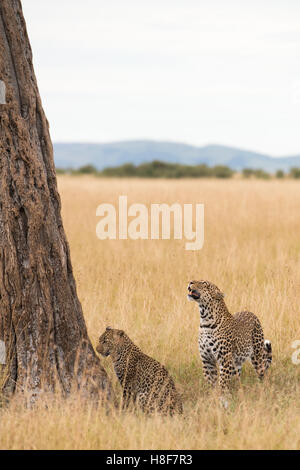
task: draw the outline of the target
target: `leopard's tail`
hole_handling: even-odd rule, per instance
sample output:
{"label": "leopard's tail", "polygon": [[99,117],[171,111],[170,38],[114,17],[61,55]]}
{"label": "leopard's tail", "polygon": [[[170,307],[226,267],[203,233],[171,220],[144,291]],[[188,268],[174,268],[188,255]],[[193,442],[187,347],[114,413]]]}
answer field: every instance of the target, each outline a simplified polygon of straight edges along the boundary
{"label": "leopard's tail", "polygon": [[269,340],[265,340],[264,343],[264,356],[265,372],[269,368],[272,362],[272,346],[270,341]]}

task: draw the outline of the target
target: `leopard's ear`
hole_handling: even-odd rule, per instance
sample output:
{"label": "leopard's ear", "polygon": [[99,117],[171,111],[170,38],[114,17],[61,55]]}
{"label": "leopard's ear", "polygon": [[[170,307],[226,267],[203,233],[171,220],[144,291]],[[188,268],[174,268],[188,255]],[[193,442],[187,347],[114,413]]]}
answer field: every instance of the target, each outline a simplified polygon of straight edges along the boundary
{"label": "leopard's ear", "polygon": [[214,293],[214,297],[216,300],[220,300],[224,298],[225,294],[219,291],[218,291]]}
{"label": "leopard's ear", "polygon": [[109,325],[108,327],[107,325],[106,330],[111,330],[112,329]]}

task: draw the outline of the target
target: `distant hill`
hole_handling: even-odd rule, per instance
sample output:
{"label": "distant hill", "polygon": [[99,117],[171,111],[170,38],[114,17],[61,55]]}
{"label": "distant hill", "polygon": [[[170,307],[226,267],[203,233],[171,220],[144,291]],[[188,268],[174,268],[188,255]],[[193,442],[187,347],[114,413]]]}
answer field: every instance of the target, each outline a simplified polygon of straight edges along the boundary
{"label": "distant hill", "polygon": [[54,150],[55,163],[58,168],[72,168],[76,169],[84,165],[92,164],[99,170],[109,167],[113,167],[121,165],[125,163],[131,163],[135,165],[156,160],[171,163],[179,163],[191,165],[206,163],[208,166],[221,165],[225,165],[235,170],[241,170],[245,168],[258,168],[271,173],[279,169],[287,171],[292,167],[300,167],[300,155],[276,158],[263,154],[231,147],[216,145],[209,145],[200,147],[179,143],[152,141],[145,140],[143,141],[129,141],[101,144],[77,143],[54,143]]}

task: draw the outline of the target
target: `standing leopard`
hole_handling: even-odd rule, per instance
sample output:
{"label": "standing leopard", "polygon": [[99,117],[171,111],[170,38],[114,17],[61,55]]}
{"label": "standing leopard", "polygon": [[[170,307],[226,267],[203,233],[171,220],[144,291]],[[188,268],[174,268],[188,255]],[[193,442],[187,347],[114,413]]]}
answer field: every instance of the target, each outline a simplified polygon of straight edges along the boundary
{"label": "standing leopard", "polygon": [[188,285],[188,300],[194,301],[198,304],[200,313],[199,344],[200,353],[203,364],[204,377],[212,386],[216,385],[218,378],[217,366],[219,366],[219,383],[222,391],[227,390],[231,377],[237,373],[240,377],[242,365],[246,360],[250,359],[259,378],[263,378],[272,361],[272,349],[270,340],[264,341],[263,329],[257,316],[248,311],[239,312],[234,315],[231,315],[224,301],[224,294],[212,283],[208,281],[191,281]]}
{"label": "standing leopard", "polygon": [[115,372],[120,383],[123,389],[123,407],[127,408],[130,402],[137,403],[144,412],[150,413],[156,411],[166,414],[172,414],[175,412],[182,413],[182,405],[181,400],[175,388],[173,380],[166,369],[159,362],[143,353],[131,340],[123,330],[114,329],[107,327],[105,332],[100,336],[98,345],[96,349],[98,353],[104,356],[111,356]]}

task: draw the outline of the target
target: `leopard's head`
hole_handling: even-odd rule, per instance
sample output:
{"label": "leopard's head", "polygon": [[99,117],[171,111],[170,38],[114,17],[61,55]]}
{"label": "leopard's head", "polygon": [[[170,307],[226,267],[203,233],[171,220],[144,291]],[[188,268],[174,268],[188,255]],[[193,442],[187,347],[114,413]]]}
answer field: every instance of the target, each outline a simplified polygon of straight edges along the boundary
{"label": "leopard's head", "polygon": [[99,337],[99,341],[96,350],[99,353],[104,356],[108,356],[115,353],[122,346],[125,341],[126,336],[123,330],[114,329],[107,327],[104,333]]}
{"label": "leopard's head", "polygon": [[205,280],[197,281],[194,280],[189,282],[188,287],[188,293],[187,297],[189,301],[194,301],[201,307],[205,307],[223,299],[224,295],[217,286],[210,282]]}

